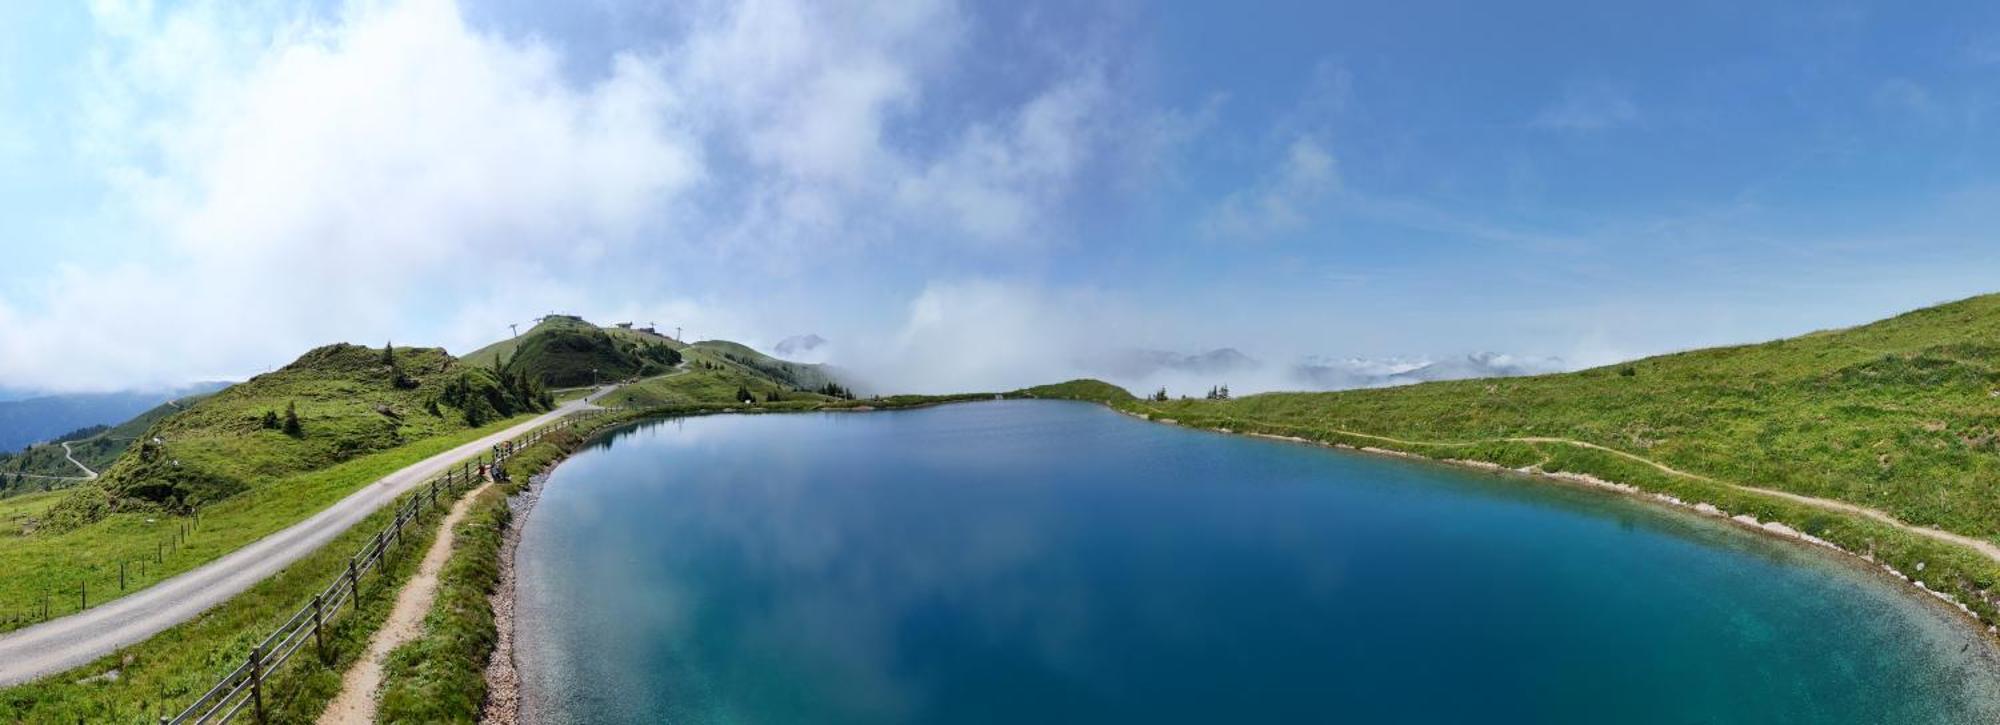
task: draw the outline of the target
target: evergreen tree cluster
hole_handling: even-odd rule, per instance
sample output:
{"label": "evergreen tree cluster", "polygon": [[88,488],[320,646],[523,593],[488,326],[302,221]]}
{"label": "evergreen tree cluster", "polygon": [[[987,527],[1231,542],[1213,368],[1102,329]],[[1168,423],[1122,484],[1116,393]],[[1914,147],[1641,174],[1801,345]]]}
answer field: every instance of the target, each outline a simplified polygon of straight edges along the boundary
{"label": "evergreen tree cluster", "polygon": [[468,425],[477,427],[498,419],[533,410],[549,410],[555,407],[554,396],[532,376],[516,370],[511,363],[503,364],[497,359],[491,368],[472,368],[464,370],[444,385],[436,399],[426,404],[426,409],[438,414],[437,402],[458,409]]}
{"label": "evergreen tree cluster", "polygon": [[635,354],[642,359],[669,368],[678,366],[684,358],[680,352],[665,344],[645,344],[636,349]]}
{"label": "evergreen tree cluster", "polygon": [[1227,384],[1213,387],[1206,394],[1205,399],[1210,400],[1226,400],[1230,399],[1230,394]]}
{"label": "evergreen tree cluster", "polygon": [[274,410],[267,410],[261,420],[261,428],[269,430],[278,430],[291,437],[296,438],[304,438],[304,432],[302,424],[298,416],[295,401],[288,402],[286,410],[282,417]]}
{"label": "evergreen tree cluster", "polygon": [[836,398],[850,400],[854,399],[853,391],[830,381],[823,386],[815,391],[821,394]]}

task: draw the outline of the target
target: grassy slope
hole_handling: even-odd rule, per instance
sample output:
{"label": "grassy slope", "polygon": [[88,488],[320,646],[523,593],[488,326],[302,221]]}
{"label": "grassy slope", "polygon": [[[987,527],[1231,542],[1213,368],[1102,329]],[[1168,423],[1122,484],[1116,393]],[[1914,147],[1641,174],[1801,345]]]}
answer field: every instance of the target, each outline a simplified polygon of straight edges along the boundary
{"label": "grassy slope", "polygon": [[[1906,522],[2000,542],[2000,402],[2000,296],[1984,296],[1917,311],[1863,326],[1754,345],[1692,351],[1579,372],[1535,377],[1429,383],[1398,388],[1319,393],[1273,393],[1222,401],[1134,401],[1117,407],[1196,425],[1400,449],[1425,455],[1584,472],[1790,524],[1858,551],[1870,551],[1907,572],[1927,561],[1930,584],[1950,590],[1990,619],[1996,611],[1993,588],[2000,566],[1968,549],[1928,541],[1877,523],[1748,492],[1729,484],[1780,490],[1883,510]],[[1572,439],[1626,452],[1725,483],[1707,483],[1666,474],[1611,454],[1554,443],[1492,442],[1521,436]],[[1358,437],[1355,433],[1434,443],[1486,442],[1470,445],[1415,445]]]}
{"label": "grassy slope", "polygon": [[[96,471],[104,471],[135,441],[159,421],[207,397],[205,392],[160,405],[107,430],[71,441],[70,449],[77,460]],[[33,446],[0,464],[0,479],[11,473],[24,473],[51,476],[74,477],[83,475],[65,456],[60,440],[48,444]],[[27,481],[31,485],[23,490],[38,490],[36,483],[60,483],[47,481]],[[0,490],[0,495],[11,495],[12,491]]]}
{"label": "grassy slope", "polygon": [[212,392],[179,399],[156,407],[101,434],[73,443],[71,448],[76,458],[94,470],[102,471],[109,467],[131,444],[138,440],[157,423],[172,415],[187,409],[210,397]]}
{"label": "grassy slope", "polygon": [[[125,435],[143,426],[142,440],[105,469],[101,481],[76,486],[0,532],[0,618],[0,629],[22,626],[22,615],[47,601],[53,617],[75,611],[82,603],[79,591],[87,586],[96,605],[120,593],[119,562],[126,562],[124,592],[188,570],[307,517],[381,476],[525,418],[531,411],[473,428],[447,404],[431,414],[428,403],[468,369],[436,349],[397,348],[396,361],[406,379],[401,385],[379,349],[336,344],[311,351],[291,365],[224,390],[150,423],[140,418],[109,433]],[[296,438],[263,426],[265,412],[283,413],[287,404],[296,402],[305,434]],[[189,510],[200,510],[200,529],[181,542],[178,533],[193,524]]]}
{"label": "grassy slope", "polygon": [[794,391],[784,384],[746,370],[734,367],[711,369],[693,366],[680,372],[648,379],[622,387],[598,400],[600,406],[642,409],[711,404],[736,405],[734,397],[739,387],[747,388],[761,400],[766,393],[776,392],[786,401],[803,401],[824,402],[832,399],[822,395]]}
{"label": "grassy slope", "polygon": [[576,318],[565,316],[549,316],[521,335],[497,341],[460,357],[465,364],[481,367],[492,367],[496,362],[503,363],[513,355],[523,340],[537,332],[565,330],[581,331],[599,329],[594,325]]}
{"label": "grassy slope", "polygon": [[1113,384],[1091,379],[1077,379],[1061,383],[1036,386],[1019,390],[1009,395],[1013,397],[1078,400],[1110,403],[1134,401],[1135,397],[1129,392]]}
{"label": "grassy slope", "polygon": [[821,365],[792,362],[767,355],[739,343],[720,340],[710,340],[693,343],[692,348],[713,355],[712,359],[750,373],[795,387],[810,390],[823,388],[828,382],[838,382],[833,374]]}
{"label": "grassy slope", "polygon": [[829,380],[818,366],[795,363],[764,355],[740,344],[724,341],[702,341],[681,349],[685,359],[681,370],[668,375],[649,378],[626,386],[599,400],[599,405],[640,410],[649,409],[736,405],[735,394],[739,387],[746,388],[761,400],[768,393],[776,392],[785,405],[775,407],[796,408],[802,405],[834,403],[836,398],[799,390],[819,387]]}
{"label": "grassy slope", "polygon": [[[433,415],[426,407],[464,367],[439,349],[397,348],[397,363],[413,385],[399,386],[380,349],[337,344],[312,350],[290,365],[224,390],[152,425],[141,442],[103,471],[103,486],[113,494],[201,507],[266,481],[320,469],[376,452],[466,430],[465,418],[446,405]],[[305,434],[296,438],[262,424],[267,412],[281,416],[295,403]]]}
{"label": "grassy slope", "polygon": [[[394,507],[385,507],[313,554],[200,617],[168,629],[160,635],[63,676],[0,690],[0,722],[69,723],[79,722],[149,724],[177,711],[242,662],[250,647],[292,615],[346,566],[347,559],[392,520]],[[370,574],[362,580],[363,595],[358,612],[345,613],[327,632],[327,646],[333,660],[331,667],[314,667],[312,648],[303,649],[264,692],[273,722],[311,722],[340,688],[340,673],[353,664],[393,606],[393,592],[413,571],[433,539],[440,516],[432,513],[405,530],[406,544],[395,550],[382,574]],[[83,677],[119,670],[116,681],[82,682]]]}
{"label": "grassy slope", "polygon": [[[0,630],[30,623],[19,614],[40,607],[47,594],[52,616],[76,611],[79,582],[88,582],[94,606],[118,592],[119,562],[125,560],[128,591],[200,565],[313,514],[385,474],[530,417],[532,410],[473,429],[447,402],[434,414],[427,409],[447,382],[461,380],[468,369],[437,350],[397,350],[397,367],[407,376],[402,385],[378,349],[331,345],[314,351],[283,370],[259,377],[157,421],[144,436],[165,438],[150,461],[133,462],[140,450],[124,457],[102,485],[0,500],[0,609]],[[0,722],[151,721],[161,709],[184,703],[240,658],[250,643],[296,609],[390,514],[386,508],[333,543],[210,613],[127,650],[133,658],[116,683],[80,683],[68,675],[0,692]],[[243,486],[208,488],[220,494],[200,508],[199,524],[158,507],[118,497],[154,478],[162,462],[207,477],[234,476]],[[278,686],[282,721],[310,720],[338,685],[337,670],[307,668]],[[263,427],[262,415],[297,400],[306,435],[297,439]],[[340,641],[349,646],[364,642],[387,603],[370,603]],[[91,498],[105,515],[73,529],[57,530],[47,525]],[[474,386],[474,395],[520,403],[510,392]],[[80,671],[101,672],[116,665],[113,657]],[[359,647],[345,646],[341,657],[350,659]]]}
{"label": "grassy slope", "polygon": [[127,590],[135,590],[195,567],[306,518],[370,482],[410,464],[526,419],[526,415],[477,429],[466,430],[363,457],[324,469],[270,481],[203,510],[198,530],[178,547],[170,547],[156,563],[155,554],[189,518],[142,511],[116,513],[72,531],[23,533],[66,493],[56,492],[17,497],[0,502],[0,573],[0,631],[33,623],[19,618],[30,609],[38,609],[47,595],[53,617],[77,611],[79,582],[88,582],[95,606],[118,592],[118,561],[128,561]]}
{"label": "grassy slope", "polygon": [[2000,296],[1987,296],[1918,311],[1869,325],[1756,345],[1694,351],[1573,373],[1521,378],[1440,382],[1397,388],[1314,394],[1265,394],[1218,403],[1177,401],[1158,406],[1170,415],[1182,410],[1354,430],[1411,439],[1446,440],[1522,436],[1566,437],[1595,443],[1728,481],[1847,501],[1888,511],[1905,521],[1977,536],[2000,534],[2000,401]]}
{"label": "grassy slope", "polygon": [[602,328],[577,318],[552,315],[520,336],[497,342],[470,353],[464,359],[470,363],[491,367],[497,363],[511,366],[551,388],[565,388],[660,374],[666,368],[659,355],[649,356],[644,353],[649,348],[683,349],[682,345],[665,337],[614,327]]}

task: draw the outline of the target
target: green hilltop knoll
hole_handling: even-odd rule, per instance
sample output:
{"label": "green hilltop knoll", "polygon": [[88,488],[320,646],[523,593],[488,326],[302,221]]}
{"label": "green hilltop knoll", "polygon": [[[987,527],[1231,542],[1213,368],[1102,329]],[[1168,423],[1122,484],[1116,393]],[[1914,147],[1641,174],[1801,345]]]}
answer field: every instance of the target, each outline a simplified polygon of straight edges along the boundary
{"label": "green hilltop knoll", "polygon": [[520,336],[494,343],[466,355],[463,359],[470,364],[503,368],[520,374],[549,388],[568,388],[589,386],[597,383],[653,376],[670,371],[680,362],[683,345],[666,337],[648,332],[615,327],[603,328],[575,316],[551,315]]}
{"label": "green hilltop knoll", "polygon": [[178,506],[202,506],[244,491],[258,481],[281,478],[527,412],[551,408],[552,398],[532,381],[500,371],[465,365],[436,348],[371,348],[338,343],[310,351],[291,364],[226,389],[157,422],[102,474],[102,487],[115,497]]}
{"label": "green hilltop knoll", "polygon": [[827,366],[786,361],[732,341],[712,340],[684,343],[648,329],[617,325],[601,327],[576,316],[551,314],[517,337],[496,342],[464,356],[470,364],[503,367],[554,389],[585,387],[597,381],[635,380],[600,402],[606,405],[633,409],[688,408],[753,402],[776,409],[844,401],[853,397],[852,391]]}
{"label": "green hilltop knoll", "polygon": [[[1953,595],[1991,621],[1996,610],[1994,551],[2000,536],[2000,295],[1987,295],[1914,311],[1870,324],[1765,343],[1682,352],[1582,371],[1531,377],[1434,382],[1403,387],[1320,393],[1268,393],[1227,400],[1147,400],[1114,404],[1129,412],[1188,425],[1388,449],[1439,458],[1468,459],[1547,471],[1584,473],[1790,526],[1884,561]],[[1946,552],[1935,535],[1915,536],[1855,507],[1875,510],[1908,524],[1964,536]]]}

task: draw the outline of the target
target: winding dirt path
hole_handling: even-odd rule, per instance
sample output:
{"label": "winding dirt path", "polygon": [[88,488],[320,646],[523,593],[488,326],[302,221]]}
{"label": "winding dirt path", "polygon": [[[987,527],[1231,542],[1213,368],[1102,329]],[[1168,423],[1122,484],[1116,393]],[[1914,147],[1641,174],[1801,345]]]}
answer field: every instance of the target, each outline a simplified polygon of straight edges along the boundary
{"label": "winding dirt path", "polygon": [[[2000,562],[2000,547],[1989,541],[1935,528],[1907,523],[1884,511],[1837,500],[1809,496],[1785,491],[1738,484],[1674,468],[1658,461],[1614,448],[1570,438],[1537,436],[1488,438],[1469,441],[1418,441],[1340,429],[1326,429],[1341,435],[1402,445],[1446,447],[1465,447],[1497,442],[1568,445],[1603,452],[1646,465],[1669,475],[1730,487],[1741,491],[1770,496],[1826,510],[1863,516],[1917,535],[1970,548],[1996,562]],[[1300,428],[1294,425],[1242,418],[1246,421],[1274,428]],[[1148,414],[1155,420],[1161,419],[1162,412],[1148,407]]]}
{"label": "winding dirt path", "polygon": [[70,442],[66,441],[61,443],[63,449],[67,460],[85,473],[85,480],[93,480],[98,477],[98,473],[89,468],[74,457]]}
{"label": "winding dirt path", "polygon": [[399,590],[393,609],[373,637],[366,652],[344,675],[341,691],[319,718],[320,725],[366,725],[374,722],[378,704],[377,693],[382,683],[383,669],[389,654],[398,646],[421,634],[423,620],[434,602],[439,584],[439,575],[452,553],[456,525],[464,519],[477,497],[494,484],[490,479],[479,487],[461,496],[441,522],[431,547],[413,575]]}

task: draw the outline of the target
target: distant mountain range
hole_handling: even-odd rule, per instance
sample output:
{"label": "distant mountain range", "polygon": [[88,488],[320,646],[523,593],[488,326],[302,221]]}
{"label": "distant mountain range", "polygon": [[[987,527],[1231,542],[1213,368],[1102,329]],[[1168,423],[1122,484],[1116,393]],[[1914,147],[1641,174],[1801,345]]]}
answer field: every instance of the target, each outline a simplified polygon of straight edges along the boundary
{"label": "distant mountain range", "polygon": [[1326,390],[1393,386],[1423,382],[1493,377],[1512,377],[1559,372],[1566,367],[1560,358],[1531,358],[1491,352],[1482,352],[1438,360],[1375,360],[1360,358],[1338,360],[1308,359],[1293,367],[1293,375],[1313,389]]}
{"label": "distant mountain range", "polygon": [[1537,358],[1487,352],[1440,359],[1418,358],[1342,358],[1307,357],[1292,365],[1269,364],[1231,348],[1220,348],[1195,354],[1133,348],[1090,356],[1076,362],[1085,372],[1144,391],[1163,384],[1177,391],[1190,382],[1206,385],[1229,384],[1239,393],[1273,390],[1333,390],[1395,386],[1422,382],[1489,377],[1508,377],[1558,372],[1566,368],[1559,358]]}
{"label": "distant mountain range", "polygon": [[89,426],[118,424],[171,400],[191,395],[212,392],[227,386],[226,382],[203,382],[169,390],[45,395],[0,401],[0,452],[17,451],[33,443],[47,440]]}

